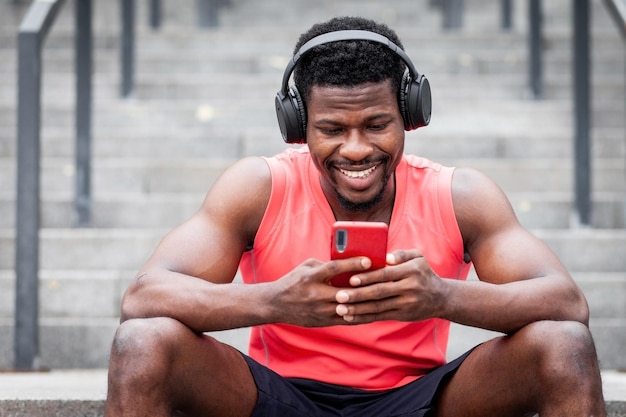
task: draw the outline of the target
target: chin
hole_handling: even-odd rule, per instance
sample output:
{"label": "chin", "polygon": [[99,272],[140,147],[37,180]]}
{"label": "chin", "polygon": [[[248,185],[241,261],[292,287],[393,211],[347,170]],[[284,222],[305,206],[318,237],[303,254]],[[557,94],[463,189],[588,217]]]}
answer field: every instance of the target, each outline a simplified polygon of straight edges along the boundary
{"label": "chin", "polygon": [[352,201],[343,196],[337,192],[336,193],[337,198],[342,208],[348,211],[357,212],[365,212],[369,211],[382,201],[384,193],[384,188],[372,199],[358,202]]}

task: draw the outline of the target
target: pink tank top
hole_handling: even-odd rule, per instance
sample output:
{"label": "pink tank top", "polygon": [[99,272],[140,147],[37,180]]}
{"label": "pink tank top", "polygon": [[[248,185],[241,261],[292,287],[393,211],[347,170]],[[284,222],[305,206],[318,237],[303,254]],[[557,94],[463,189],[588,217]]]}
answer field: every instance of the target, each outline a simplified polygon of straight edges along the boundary
{"label": "pink tank top", "polygon": [[[383,390],[405,385],[445,362],[450,322],[439,319],[430,319],[411,323],[387,321],[355,326],[334,326],[322,328],[304,328],[292,325],[274,324],[254,327],[251,332],[248,355],[285,377],[306,378],[368,390]],[[319,174],[311,160],[307,147],[288,150],[267,160],[272,176],[272,189],[269,203],[255,239],[254,248],[242,257],[240,268],[244,282],[249,284],[278,280],[309,257],[325,261],[330,260],[331,228],[335,218],[321,188]],[[418,248],[438,276],[453,279],[466,279],[471,264],[464,262],[463,244],[453,210],[450,189],[453,169],[413,156],[404,156],[396,170],[396,198],[389,228],[388,253],[398,249]]]}

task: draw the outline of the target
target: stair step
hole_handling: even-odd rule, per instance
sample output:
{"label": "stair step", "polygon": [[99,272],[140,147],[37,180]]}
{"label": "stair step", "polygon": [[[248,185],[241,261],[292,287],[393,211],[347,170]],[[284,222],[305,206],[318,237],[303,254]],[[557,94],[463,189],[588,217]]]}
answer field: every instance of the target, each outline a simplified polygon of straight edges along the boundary
{"label": "stair step", "polygon": [[[111,269],[136,270],[148,259],[159,241],[169,230],[161,229],[42,229],[40,233],[40,269],[59,269],[63,270],[72,269],[84,270]],[[14,231],[9,231],[0,229],[0,269],[14,269]]]}
{"label": "stair step", "polygon": [[[44,368],[59,369],[107,368],[111,344],[119,322],[119,318],[51,318],[41,317],[39,321],[40,325],[39,340],[41,364]],[[2,319],[0,323],[0,333],[6,336],[0,339],[0,369],[8,369],[12,367],[13,358],[14,325],[12,320]]]}
{"label": "stair step", "polygon": [[542,229],[532,231],[536,236],[547,244],[560,258],[570,271],[599,271],[623,273],[626,269],[626,257],[622,255],[626,253],[626,229],[587,229],[553,230]]}
{"label": "stair step", "polygon": [[626,275],[623,271],[611,273],[581,273],[575,272],[572,274],[574,279],[584,292],[589,304],[591,319],[610,318],[626,318]]}
{"label": "stair step", "polygon": [[[120,304],[123,293],[134,278],[137,270],[116,270],[112,269],[102,270],[50,270],[44,269],[39,272],[39,307],[40,317],[49,319],[56,318],[113,318],[118,319],[120,314]],[[0,270],[0,318],[13,319],[15,312],[15,270]]]}

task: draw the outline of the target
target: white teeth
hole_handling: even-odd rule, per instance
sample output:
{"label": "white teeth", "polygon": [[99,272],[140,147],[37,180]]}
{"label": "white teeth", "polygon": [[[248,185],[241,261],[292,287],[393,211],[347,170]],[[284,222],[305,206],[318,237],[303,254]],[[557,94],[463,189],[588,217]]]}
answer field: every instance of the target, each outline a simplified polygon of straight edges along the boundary
{"label": "white teeth", "polygon": [[359,171],[352,171],[341,169],[340,170],[343,174],[350,178],[364,178],[374,171],[376,168],[376,166],[372,166],[371,168],[365,170]]}

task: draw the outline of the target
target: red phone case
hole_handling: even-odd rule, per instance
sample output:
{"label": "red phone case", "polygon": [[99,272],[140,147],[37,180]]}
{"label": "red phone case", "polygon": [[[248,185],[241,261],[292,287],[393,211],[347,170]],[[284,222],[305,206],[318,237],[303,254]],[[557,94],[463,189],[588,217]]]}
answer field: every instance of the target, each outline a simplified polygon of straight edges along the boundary
{"label": "red phone case", "polygon": [[[388,226],[385,223],[377,222],[339,221],[334,223],[331,242],[331,259],[343,259],[358,256],[367,256],[372,262],[372,266],[370,270],[382,268],[386,265],[387,241]],[[337,287],[350,287],[349,281],[351,277],[356,272],[348,272],[335,276],[330,280],[330,284]]]}

